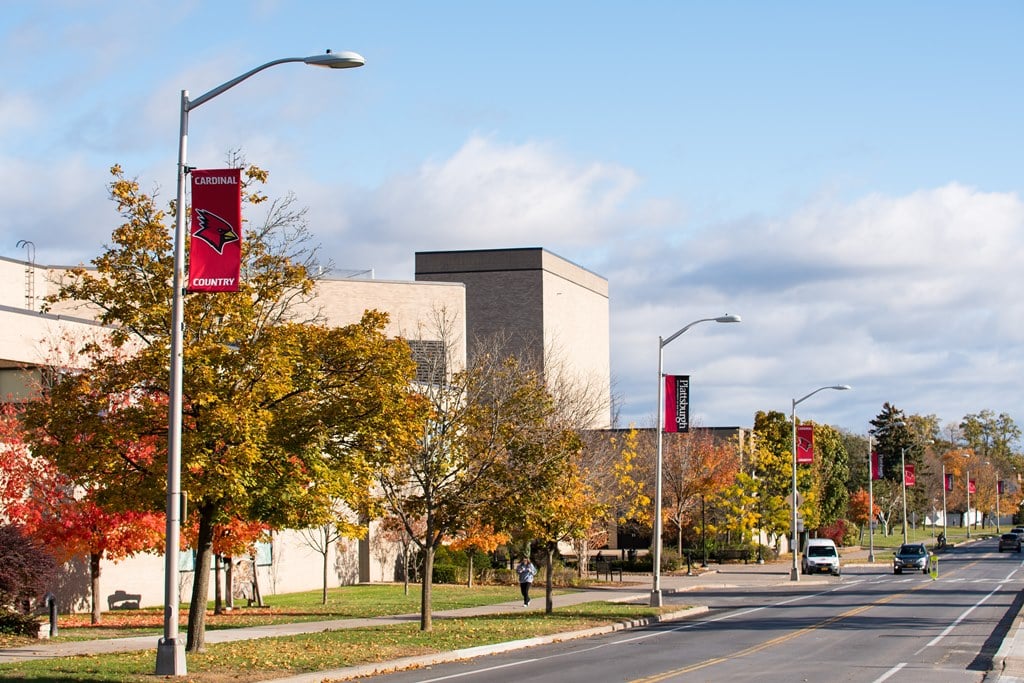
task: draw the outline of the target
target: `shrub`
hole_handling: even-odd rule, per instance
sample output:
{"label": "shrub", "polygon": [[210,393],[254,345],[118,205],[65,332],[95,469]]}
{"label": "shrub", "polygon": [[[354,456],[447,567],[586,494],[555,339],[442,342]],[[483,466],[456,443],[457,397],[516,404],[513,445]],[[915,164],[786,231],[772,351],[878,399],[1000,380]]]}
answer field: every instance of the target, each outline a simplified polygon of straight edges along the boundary
{"label": "shrub", "polygon": [[35,637],[38,635],[40,622],[30,615],[22,614],[17,612],[5,610],[0,610],[0,633],[12,635]]}
{"label": "shrub", "polygon": [[1,526],[0,531],[0,556],[3,560],[0,564],[0,608],[6,607],[29,612],[33,600],[41,598],[49,586],[52,586],[57,574],[57,564],[53,556],[48,553],[40,542],[23,534],[19,528],[12,526]]}
{"label": "shrub", "polygon": [[452,565],[435,565],[433,568],[432,583],[440,583],[451,584],[458,583],[458,568]]}
{"label": "shrub", "polygon": [[838,519],[832,524],[818,529],[817,532],[818,537],[831,539],[835,542],[837,546],[843,546],[848,534],[847,526],[852,526],[844,519]]}

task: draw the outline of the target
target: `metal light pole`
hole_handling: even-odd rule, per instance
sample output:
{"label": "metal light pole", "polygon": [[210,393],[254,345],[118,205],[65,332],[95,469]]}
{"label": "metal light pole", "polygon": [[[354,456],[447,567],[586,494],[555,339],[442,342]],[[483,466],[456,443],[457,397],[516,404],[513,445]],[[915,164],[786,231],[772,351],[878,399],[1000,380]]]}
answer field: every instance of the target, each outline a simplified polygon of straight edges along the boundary
{"label": "metal light pole", "polygon": [[869,563],[873,563],[875,559],[874,557],[873,534],[874,525],[873,498],[874,460],[873,461],[872,437],[869,433],[868,443],[869,485],[869,510],[868,514],[869,540],[869,550],[868,559]]}
{"label": "metal light pole", "polygon": [[363,57],[353,52],[328,53],[302,58],[283,58],[266,63],[216,87],[195,99],[190,99],[187,90],[181,90],[174,247],[174,263],[170,355],[166,526],[165,566],[164,635],[158,642],[156,675],[183,676],[187,674],[184,643],[178,638],[179,606],[179,551],[180,529],[182,396],[183,360],[185,229],[185,177],[189,169],[186,165],[189,112],[259,72],[278,64],[297,62],[336,69],[362,66],[365,62]]}
{"label": "metal light pole", "polygon": [[946,498],[947,492],[945,463],[943,459],[942,468],[942,490],[943,512],[943,537],[944,539],[948,538],[947,529],[947,503]]}
{"label": "metal light pole", "polygon": [[906,490],[906,478],[905,455],[905,448],[901,446],[902,489],[902,497],[903,519],[902,527],[903,535],[903,543],[906,544],[908,540],[907,509]]}
{"label": "metal light pole", "polygon": [[1000,485],[999,474],[997,470],[996,475],[996,533],[999,534],[1000,532]]}
{"label": "metal light pole", "polygon": [[797,484],[797,439],[796,406],[817,393],[826,389],[837,390],[850,390],[850,385],[831,385],[818,388],[799,399],[792,399],[791,419],[792,423],[792,484],[791,499],[792,514],[791,537],[792,563],[790,581],[799,581],[799,570],[797,560],[798,549],[797,534],[797,512],[798,506],[797,499],[798,495]]}
{"label": "metal light pole", "polygon": [[658,389],[656,441],[655,504],[654,535],[652,546],[653,574],[650,606],[662,606],[662,594],[660,584],[660,574],[662,522],[662,474],[663,452],[664,406],[663,352],[664,347],[695,325],[703,322],[736,323],[742,322],[740,316],[727,314],[719,317],[701,319],[691,322],[668,337],[658,339]]}
{"label": "metal light pole", "polygon": [[971,539],[971,528],[970,505],[970,481],[969,468],[966,471],[966,514],[967,518],[966,523],[966,537]]}

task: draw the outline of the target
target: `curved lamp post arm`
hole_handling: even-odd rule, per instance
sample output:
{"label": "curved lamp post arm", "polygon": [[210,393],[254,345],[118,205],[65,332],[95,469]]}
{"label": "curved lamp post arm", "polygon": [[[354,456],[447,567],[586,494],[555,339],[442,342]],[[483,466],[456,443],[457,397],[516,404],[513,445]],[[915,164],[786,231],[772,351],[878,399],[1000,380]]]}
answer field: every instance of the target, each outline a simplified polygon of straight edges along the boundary
{"label": "curved lamp post arm", "polygon": [[660,347],[663,348],[675,339],[692,327],[700,323],[706,322],[733,323],[737,323],[741,322],[741,317],[737,315],[731,315],[727,314],[722,316],[711,318],[706,318],[697,320],[690,323],[668,337],[664,339],[659,338]]}
{"label": "curved lamp post arm", "polygon": [[302,62],[309,65],[320,66],[331,68],[351,68],[365,65],[365,59],[357,53],[345,51],[336,54],[329,51],[325,54],[306,57],[299,57],[281,58],[268,62],[230,80],[191,100],[183,101],[183,107],[186,112],[194,109],[254,75],[266,69],[283,63]]}

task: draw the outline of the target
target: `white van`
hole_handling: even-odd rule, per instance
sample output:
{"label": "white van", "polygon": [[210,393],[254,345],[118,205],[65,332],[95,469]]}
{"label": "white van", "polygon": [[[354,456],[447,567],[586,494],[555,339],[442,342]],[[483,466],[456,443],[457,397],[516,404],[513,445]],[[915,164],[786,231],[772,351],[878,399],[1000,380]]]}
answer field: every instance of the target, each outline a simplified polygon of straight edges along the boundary
{"label": "white van", "polygon": [[840,566],[838,550],[834,541],[827,538],[814,538],[808,540],[804,551],[802,563],[802,573],[807,574],[818,572],[828,572],[835,576],[840,576]]}

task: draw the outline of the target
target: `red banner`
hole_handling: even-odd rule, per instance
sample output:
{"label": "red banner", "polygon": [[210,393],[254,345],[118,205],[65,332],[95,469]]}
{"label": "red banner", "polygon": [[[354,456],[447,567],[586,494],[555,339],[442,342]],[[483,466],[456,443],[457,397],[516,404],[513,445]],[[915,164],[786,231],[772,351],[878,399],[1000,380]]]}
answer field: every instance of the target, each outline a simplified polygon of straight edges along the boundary
{"label": "red banner", "polygon": [[976,488],[975,481],[974,479],[970,479],[968,483],[968,492],[972,494],[976,493]]}
{"label": "red banner", "polygon": [[947,473],[945,476],[945,491],[949,492],[953,491],[954,479],[953,474]]}
{"label": "red banner", "polygon": [[872,451],[870,463],[871,467],[871,473],[870,475],[873,480],[878,480],[882,479],[881,462],[880,454],[876,451]]}
{"label": "red banner", "polygon": [[915,466],[912,464],[908,464],[904,466],[904,486],[914,486],[916,481],[915,470]]}
{"label": "red banner", "polygon": [[236,292],[239,288],[242,226],[241,215],[241,169],[223,169],[219,170],[192,170],[192,219],[187,290],[193,292]]}
{"label": "red banner", "polygon": [[664,413],[665,432],[689,432],[689,376],[684,376],[664,375],[665,403],[663,407]]}
{"label": "red banner", "polygon": [[813,462],[814,450],[814,445],[813,424],[802,424],[797,427],[797,443],[796,462],[805,464]]}
{"label": "red banner", "polygon": [[1004,493],[1004,481],[1002,480],[998,480],[997,483],[997,494],[999,495],[1003,495]]}

